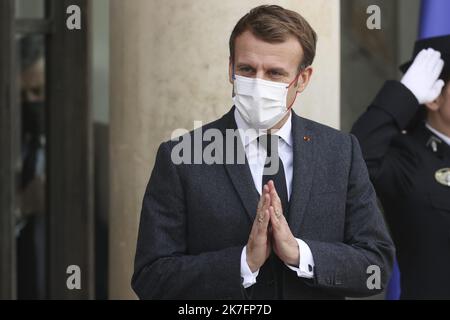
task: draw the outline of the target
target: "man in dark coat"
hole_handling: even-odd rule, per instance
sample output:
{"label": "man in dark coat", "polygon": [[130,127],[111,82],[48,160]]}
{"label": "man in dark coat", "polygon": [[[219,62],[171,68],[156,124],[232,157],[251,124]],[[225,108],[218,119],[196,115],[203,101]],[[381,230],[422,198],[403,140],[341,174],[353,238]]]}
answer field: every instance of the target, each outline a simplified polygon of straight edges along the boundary
{"label": "man in dark coat", "polygon": [[359,140],[369,173],[385,212],[386,217],[396,248],[401,277],[401,299],[450,298],[450,84],[450,36],[422,39],[416,43],[414,52],[415,60],[400,67],[406,73],[401,81],[388,81],[384,86],[368,109],[354,125],[352,132]]}
{"label": "man in dark coat", "polygon": [[[229,73],[234,93],[234,107],[221,118],[183,137],[181,141],[194,141],[194,163],[191,162],[191,142],[183,152],[183,162],[177,159],[180,143],[172,140],[161,144],[143,202],[132,285],[138,296],[144,299],[341,299],[347,296],[368,296],[381,292],[389,276],[394,254],[393,245],[386,229],[356,137],[297,116],[291,109],[296,95],[302,93],[307,86],[311,75],[316,42],[315,32],[298,13],[275,6],[261,6],[252,10],[239,21],[231,35]],[[224,146],[215,150],[218,158],[211,162],[203,158],[214,143]],[[236,153],[244,156],[244,162],[233,159]],[[276,170],[271,171],[272,161],[278,165]],[[238,128],[242,133],[233,138]],[[229,133],[235,143],[229,143]]]}

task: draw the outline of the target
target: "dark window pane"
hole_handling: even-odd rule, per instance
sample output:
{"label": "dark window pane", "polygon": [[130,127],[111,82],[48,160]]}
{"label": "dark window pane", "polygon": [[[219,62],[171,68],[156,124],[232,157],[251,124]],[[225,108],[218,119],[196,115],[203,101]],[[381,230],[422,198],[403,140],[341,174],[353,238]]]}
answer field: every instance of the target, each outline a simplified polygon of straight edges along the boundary
{"label": "dark window pane", "polygon": [[15,0],[16,8],[15,7],[16,14],[16,18],[45,18],[45,0]]}

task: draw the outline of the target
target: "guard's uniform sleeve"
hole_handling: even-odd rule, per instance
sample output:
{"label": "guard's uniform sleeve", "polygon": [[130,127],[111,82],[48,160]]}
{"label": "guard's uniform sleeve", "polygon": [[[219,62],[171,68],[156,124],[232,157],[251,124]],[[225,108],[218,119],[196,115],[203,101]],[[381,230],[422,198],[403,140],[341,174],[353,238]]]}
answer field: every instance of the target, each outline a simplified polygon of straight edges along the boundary
{"label": "guard's uniform sleeve", "polygon": [[411,173],[417,165],[417,159],[414,148],[405,136],[401,134],[416,114],[419,108],[419,102],[410,90],[398,81],[387,81],[365,113],[357,120],[352,129],[352,133],[358,138],[369,172],[371,180],[379,194],[391,195],[406,192],[411,184]]}

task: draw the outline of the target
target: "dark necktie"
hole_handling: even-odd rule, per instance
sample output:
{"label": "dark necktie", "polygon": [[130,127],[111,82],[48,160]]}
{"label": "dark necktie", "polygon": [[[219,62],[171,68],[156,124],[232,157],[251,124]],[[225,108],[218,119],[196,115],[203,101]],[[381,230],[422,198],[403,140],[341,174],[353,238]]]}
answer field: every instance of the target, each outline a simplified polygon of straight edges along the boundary
{"label": "dark necktie", "polygon": [[277,192],[282,204],[283,213],[287,218],[288,210],[288,206],[289,202],[284,167],[283,163],[278,153],[278,147],[280,136],[268,134],[263,136],[259,137],[259,141],[264,148],[266,149],[267,153],[263,174],[262,181],[262,188],[266,184],[271,180],[273,181]]}
{"label": "dark necktie", "polygon": [[[278,152],[278,146],[280,137],[276,135],[269,135],[271,134],[259,137],[259,143],[267,150],[267,155],[263,172],[262,183],[262,187],[271,180],[273,181],[277,192],[282,204],[283,213],[286,218],[288,217],[288,200],[287,187],[283,163],[282,162]],[[283,299],[284,295],[283,294],[283,263],[272,251],[272,253],[268,260],[272,270],[275,281],[275,292],[277,299]]]}

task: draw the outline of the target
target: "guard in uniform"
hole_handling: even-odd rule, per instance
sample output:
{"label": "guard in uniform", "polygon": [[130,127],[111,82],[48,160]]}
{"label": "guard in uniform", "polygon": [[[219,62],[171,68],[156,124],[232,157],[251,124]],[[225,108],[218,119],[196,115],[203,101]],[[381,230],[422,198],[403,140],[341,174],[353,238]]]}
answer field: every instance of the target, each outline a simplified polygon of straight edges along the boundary
{"label": "guard in uniform", "polygon": [[400,67],[406,73],[401,81],[387,81],[368,109],[354,125],[352,132],[359,140],[371,177],[384,211],[396,248],[401,277],[401,299],[450,299],[450,95],[450,36],[445,36],[421,40],[416,43],[414,54],[415,60]]}

